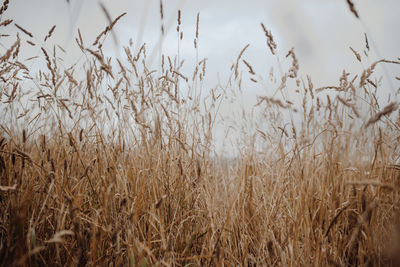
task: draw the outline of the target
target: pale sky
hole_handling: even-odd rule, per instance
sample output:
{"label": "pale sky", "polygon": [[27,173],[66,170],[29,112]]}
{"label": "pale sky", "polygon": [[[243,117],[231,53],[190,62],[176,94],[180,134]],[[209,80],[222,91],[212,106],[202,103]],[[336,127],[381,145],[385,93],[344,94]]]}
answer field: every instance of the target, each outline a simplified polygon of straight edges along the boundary
{"label": "pale sky", "polygon": [[[278,47],[277,51],[284,67],[291,62],[284,58],[290,48],[294,47],[300,66],[300,76],[311,75],[315,87],[336,84],[344,69],[349,72],[359,74],[380,56],[393,61],[400,57],[400,31],[399,0],[353,0],[361,19],[356,19],[349,9],[345,0],[258,0],[248,1],[226,0],[204,0],[200,1],[180,0],[163,0],[164,12],[164,23],[167,34],[162,43],[162,52],[173,57],[177,54],[177,44],[176,21],[178,9],[182,10],[182,28],[184,37],[180,44],[180,58],[185,60],[184,70],[188,76],[192,73],[196,55],[193,45],[196,26],[196,14],[200,12],[199,47],[199,59],[208,58],[206,87],[210,88],[216,85],[219,79],[224,83],[229,72],[229,68],[245,45],[251,44],[242,57],[252,64],[258,76],[267,80],[271,67],[274,67],[275,75],[279,76],[277,69],[276,58],[272,56],[266,44],[266,39],[260,25],[261,21],[272,32]],[[127,46],[131,37],[136,47],[146,41],[148,54],[153,50],[160,39],[160,17],[159,0],[70,0],[68,4],[66,0],[12,0],[2,19],[13,18],[14,22],[25,28],[35,36],[34,42],[41,44],[52,25],[57,25],[55,32],[47,45],[50,49],[52,44],[59,44],[70,52],[66,60],[75,61],[81,54],[74,40],[77,35],[77,28],[81,31],[85,43],[88,47],[108,24],[99,4],[101,2],[106,6],[113,19],[124,12],[128,13],[114,27],[121,46]],[[247,80],[245,102],[251,106],[255,103],[256,95],[267,94],[275,90],[276,86],[270,88],[264,84],[255,85]],[[382,91],[393,94],[400,86],[400,81],[392,78],[400,76],[400,66],[388,66],[387,71],[392,80],[392,87],[387,81],[387,75],[383,77]],[[365,48],[364,32],[367,32],[371,48],[369,59],[364,59],[362,63],[358,62],[349,48],[351,46],[362,55]],[[119,54],[123,57],[122,49],[114,45],[110,34],[103,47],[107,55]],[[4,52],[14,40],[17,30],[13,25],[7,28],[12,37],[0,40],[0,53]],[[41,54],[40,45],[32,47],[25,43],[22,48],[27,57]],[[378,71],[384,75],[383,68],[379,66]]]}
{"label": "pale sky", "polygon": [[[399,57],[400,37],[399,33],[400,21],[398,14],[400,7],[400,0],[353,0],[362,20],[356,19],[350,12],[345,0],[259,0],[249,1],[215,0],[192,1],[176,0],[163,0],[166,27],[168,34],[163,43],[163,52],[170,55],[175,55],[177,51],[176,23],[177,9],[182,9],[182,28],[184,32],[184,39],[181,43],[180,57],[186,59],[188,68],[194,58],[193,39],[195,33],[196,13],[200,12],[200,29],[199,58],[207,57],[209,61],[208,68],[210,80],[214,80],[218,72],[223,77],[242,48],[249,42],[250,46],[244,56],[262,74],[268,73],[270,69],[275,63],[275,59],[270,56],[260,24],[262,21],[272,32],[278,46],[278,52],[282,59],[290,48],[294,47],[299,61],[301,74],[310,74],[316,82],[334,82],[344,68],[358,72],[362,67],[355,59],[349,48],[351,46],[361,53],[365,46],[364,32],[368,31],[369,38],[375,45],[370,53],[371,61],[377,59],[376,47],[383,58],[394,59]],[[135,43],[142,41],[153,47],[160,38],[159,0],[142,1],[136,0],[106,0],[102,1],[90,0],[70,0],[68,5],[67,0],[12,0],[4,17],[13,18],[15,22],[28,30],[41,41],[53,24],[57,25],[52,41],[78,54],[74,40],[79,26],[86,44],[92,43],[95,38],[108,24],[98,3],[103,2],[113,18],[124,12],[128,13],[115,27],[121,45],[126,45],[131,37]],[[111,54],[116,51],[110,35],[105,43],[105,49]],[[33,52],[41,50],[38,46],[33,48]],[[396,75],[396,70],[392,68],[391,73]],[[1,41],[3,45],[7,42]]]}

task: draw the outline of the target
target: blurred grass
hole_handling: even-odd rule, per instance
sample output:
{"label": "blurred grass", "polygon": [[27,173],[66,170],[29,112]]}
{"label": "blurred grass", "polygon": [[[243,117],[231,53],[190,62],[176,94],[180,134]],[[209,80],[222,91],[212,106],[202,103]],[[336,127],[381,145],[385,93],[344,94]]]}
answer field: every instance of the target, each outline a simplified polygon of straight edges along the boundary
{"label": "blurred grass", "polygon": [[[205,92],[200,85],[206,75],[206,60],[200,60],[191,74],[181,73],[182,62],[165,56],[157,70],[149,70],[145,45],[136,53],[131,46],[124,47],[125,59],[108,58],[103,55],[102,45],[115,23],[111,24],[92,45],[84,43],[79,33],[75,40],[86,61],[67,67],[62,60],[63,48],[45,43],[52,37],[50,32],[41,45],[41,52],[35,59],[40,69],[29,68],[19,57],[24,41],[34,41],[22,27],[13,44],[1,55],[0,86],[1,111],[0,150],[0,266],[19,265],[184,265],[302,265],[307,266],[336,265],[395,265],[399,263],[399,139],[400,116],[397,101],[389,99],[385,102],[378,97],[379,79],[374,73],[377,64],[399,64],[399,59],[378,61],[358,74],[343,73],[337,85],[314,89],[311,77],[297,77],[299,66],[293,49],[282,59],[270,31],[263,25],[270,51],[276,55],[278,62],[288,62],[292,65],[279,78],[275,95],[260,96],[251,113],[242,110],[240,118],[232,115],[231,122],[219,120],[220,107],[228,100],[239,101],[244,82],[258,83],[258,75],[242,57],[246,47],[240,53],[232,67],[227,87],[218,86]],[[216,152],[215,128],[219,125],[235,131],[231,151],[239,151],[233,158]],[[286,97],[295,93],[300,103],[292,103]]]}

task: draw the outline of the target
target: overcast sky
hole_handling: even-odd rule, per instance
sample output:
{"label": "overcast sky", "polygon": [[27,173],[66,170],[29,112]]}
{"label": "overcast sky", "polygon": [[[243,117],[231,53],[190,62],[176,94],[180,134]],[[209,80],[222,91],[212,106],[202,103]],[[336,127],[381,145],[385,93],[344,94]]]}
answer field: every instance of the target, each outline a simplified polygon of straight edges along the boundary
{"label": "overcast sky", "polygon": [[[200,12],[199,47],[199,59],[208,58],[206,88],[214,87],[220,80],[223,84],[229,72],[229,68],[245,45],[251,44],[242,57],[252,64],[259,78],[267,80],[271,67],[274,67],[275,75],[279,78],[276,65],[276,58],[272,56],[266,44],[266,39],[260,25],[261,21],[271,31],[278,46],[277,50],[284,66],[286,53],[293,47],[300,63],[300,76],[311,75],[315,87],[335,85],[343,70],[358,74],[378,58],[395,59],[400,57],[400,17],[398,13],[400,6],[400,0],[353,0],[361,19],[357,19],[350,11],[345,0],[255,0],[251,1],[217,0],[188,1],[180,0],[163,0],[166,35],[162,43],[162,52],[173,57],[177,54],[177,44],[176,21],[178,9],[182,10],[182,28],[184,36],[180,44],[180,58],[185,60],[184,70],[190,75],[196,56],[193,46],[193,40],[196,30],[196,15]],[[116,47],[110,35],[103,46],[106,55],[123,55],[121,46],[127,46],[131,37],[136,47],[146,41],[148,54],[158,55],[155,48],[160,39],[160,0],[69,0],[12,0],[2,19],[13,18],[14,22],[25,28],[34,35],[33,41],[40,45],[32,47],[24,42],[22,50],[28,57],[42,54],[40,49],[44,37],[52,26],[58,25],[49,43],[45,44],[49,48],[54,44],[61,44],[68,52],[67,62],[74,63],[81,54],[74,41],[79,27],[85,43],[88,47],[100,32],[109,24],[99,4],[103,2],[113,19],[124,12],[128,12],[114,28],[121,47]],[[400,81],[393,79],[400,76],[400,66],[388,66],[380,90],[393,94],[400,86]],[[245,102],[250,108],[255,102],[255,96],[274,91],[276,87],[270,88],[265,84],[254,84],[246,80]],[[351,46],[362,55],[365,48],[364,32],[368,34],[371,49],[369,58],[359,63],[349,48]],[[15,37],[0,38],[0,50],[3,54]],[[15,36],[17,29],[12,25],[7,32]],[[392,78],[391,86],[387,81],[387,76]],[[383,69],[379,66],[378,71],[384,75]],[[289,99],[297,97],[289,94]],[[232,107],[227,106],[227,110],[231,111]]]}
{"label": "overcast sky", "polygon": [[[228,72],[230,66],[242,48],[249,42],[250,46],[245,55],[246,59],[255,65],[260,74],[268,73],[275,60],[270,55],[265,43],[265,37],[260,26],[261,21],[272,31],[278,46],[278,51],[282,58],[291,47],[295,48],[303,74],[311,74],[316,82],[330,82],[335,80],[344,68],[358,70],[362,67],[355,59],[349,48],[349,45],[361,53],[365,46],[363,34],[368,31],[370,41],[376,45],[371,53],[371,59],[376,59],[379,52],[383,58],[394,59],[399,57],[400,37],[399,33],[400,21],[400,0],[353,0],[361,18],[360,22],[350,12],[345,0],[255,0],[251,1],[205,0],[200,1],[164,0],[165,25],[168,34],[163,43],[163,52],[172,55],[177,53],[176,23],[177,9],[182,9],[182,26],[185,38],[181,44],[181,57],[189,62],[194,59],[193,38],[195,33],[196,13],[200,12],[200,31],[199,54],[200,58],[205,57],[209,59],[209,79],[215,79],[217,71],[223,75]],[[160,17],[158,0],[145,1],[139,0],[106,0],[102,1],[90,0],[45,0],[12,0],[5,17],[13,18],[15,22],[29,30],[37,39],[42,40],[53,24],[57,25],[53,42],[58,43],[72,51],[77,46],[73,40],[79,27],[86,42],[91,44],[100,31],[108,24],[98,2],[104,3],[113,19],[124,12],[128,13],[115,27],[121,45],[127,45],[129,38],[133,39],[134,43],[145,42],[152,48],[160,38]],[[116,51],[110,36],[106,42],[105,48],[110,54]],[[41,50],[37,47],[32,49]]]}

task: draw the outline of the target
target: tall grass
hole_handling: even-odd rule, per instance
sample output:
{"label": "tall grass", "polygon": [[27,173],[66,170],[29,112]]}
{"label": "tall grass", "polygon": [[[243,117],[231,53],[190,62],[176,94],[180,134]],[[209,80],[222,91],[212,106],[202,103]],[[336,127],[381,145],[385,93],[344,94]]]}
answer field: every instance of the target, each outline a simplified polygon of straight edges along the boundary
{"label": "tall grass", "polygon": [[[379,98],[380,83],[374,72],[378,64],[399,64],[399,60],[379,60],[358,74],[343,73],[337,85],[314,88],[311,77],[298,77],[299,64],[293,48],[283,59],[270,31],[262,24],[267,40],[266,49],[275,54],[279,62],[288,61],[292,64],[281,76],[273,94],[259,97],[252,113],[243,112],[241,120],[236,119],[236,146],[230,151],[239,151],[233,160],[215,152],[215,130],[221,105],[242,90],[245,79],[258,84],[258,75],[249,62],[242,58],[247,46],[237,57],[226,87],[220,86],[201,92],[201,84],[206,74],[206,60],[199,60],[191,75],[182,74],[182,62],[164,55],[156,71],[150,70],[145,44],[137,52],[130,46],[124,47],[124,60],[104,56],[102,45],[121,15],[107,27],[92,44],[84,42],[80,31],[75,39],[85,61],[68,67],[60,58],[69,56],[62,47],[47,44],[55,28],[51,28],[40,45],[29,31],[9,20],[0,21],[1,27],[16,27],[20,30],[14,42],[0,57],[1,138],[0,145],[0,265],[106,265],[155,266],[172,265],[182,266],[199,265],[219,266],[256,265],[300,266],[345,265],[397,265],[400,247],[399,202],[400,182],[399,141],[400,115],[397,102],[390,99],[386,102]],[[23,61],[19,55],[25,41],[42,49],[37,57]],[[365,58],[352,48],[357,60],[364,62]],[[288,97],[295,94],[300,103],[292,103]],[[26,67],[32,61],[37,62],[38,69]],[[4,1],[1,13],[7,10],[8,1]],[[199,44],[197,29],[195,45]],[[367,43],[365,54],[370,50]]]}

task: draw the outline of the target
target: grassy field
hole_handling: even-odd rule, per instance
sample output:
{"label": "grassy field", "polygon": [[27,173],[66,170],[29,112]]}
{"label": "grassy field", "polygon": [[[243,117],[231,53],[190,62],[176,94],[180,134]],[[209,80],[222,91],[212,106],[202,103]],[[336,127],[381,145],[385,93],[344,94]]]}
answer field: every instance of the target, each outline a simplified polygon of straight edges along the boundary
{"label": "grassy field", "polygon": [[[216,151],[215,127],[224,123],[219,120],[220,107],[228,100],[239,96],[245,82],[257,83],[258,75],[244,58],[246,47],[234,59],[227,87],[200,90],[206,74],[206,60],[199,60],[191,74],[181,73],[182,64],[176,59],[164,56],[156,70],[149,67],[145,44],[136,52],[131,45],[124,47],[123,60],[104,56],[102,45],[120,18],[118,17],[94,40],[84,42],[79,31],[75,40],[84,60],[67,67],[62,59],[69,55],[62,47],[49,45],[54,28],[49,27],[48,36],[35,36],[11,20],[0,20],[0,28],[18,27],[18,35],[7,37],[15,40],[0,56],[0,260],[0,266],[20,265],[27,266],[83,265],[96,266],[254,266],[258,265],[287,266],[383,266],[399,264],[400,240],[399,208],[400,200],[400,117],[396,97],[382,99],[380,81],[375,72],[381,64],[400,64],[400,59],[381,60],[368,64],[369,46],[367,40],[364,52],[353,50],[354,58],[366,66],[360,74],[343,72],[337,85],[314,88],[311,77],[298,77],[299,64],[294,50],[279,56],[279,48],[265,24],[259,30],[266,35],[266,52],[274,54],[280,62],[288,62],[292,65],[277,78],[278,82],[269,96],[260,96],[252,114],[244,114],[238,124],[231,150],[235,156],[230,158]],[[25,45],[38,47],[39,54],[27,59],[18,56]],[[291,103],[288,97],[295,94],[300,103]],[[4,1],[0,13],[6,13],[8,1]],[[386,77],[395,81],[399,77]]]}

